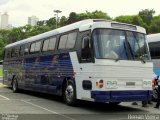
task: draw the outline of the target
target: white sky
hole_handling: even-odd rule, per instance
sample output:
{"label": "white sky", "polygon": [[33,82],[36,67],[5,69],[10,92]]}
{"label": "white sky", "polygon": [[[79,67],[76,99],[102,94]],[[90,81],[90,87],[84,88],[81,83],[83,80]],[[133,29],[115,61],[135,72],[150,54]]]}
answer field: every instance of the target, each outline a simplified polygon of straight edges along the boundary
{"label": "white sky", "polygon": [[110,17],[115,17],[121,15],[133,15],[138,14],[139,11],[143,9],[154,9],[156,12],[155,16],[156,15],[160,15],[160,9],[159,0],[0,0],[0,10],[1,14],[4,12],[8,12],[9,16],[9,23],[13,25],[14,26],[22,26],[26,24],[27,24],[28,18],[30,16],[34,15],[38,17],[41,20],[50,19],[48,18],[54,17],[54,12],[52,11],[57,9],[62,11],[63,12],[59,15],[68,17],[70,12],[74,12],[79,13],[85,12],[86,10],[90,12],[97,10],[100,10],[107,13]]}

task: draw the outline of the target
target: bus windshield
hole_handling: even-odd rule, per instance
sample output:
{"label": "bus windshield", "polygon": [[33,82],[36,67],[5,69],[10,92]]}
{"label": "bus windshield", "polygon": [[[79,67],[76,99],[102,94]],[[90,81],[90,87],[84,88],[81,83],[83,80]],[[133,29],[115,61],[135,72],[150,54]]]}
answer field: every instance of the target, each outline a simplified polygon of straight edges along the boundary
{"label": "bus windshield", "polygon": [[93,38],[95,51],[95,55],[97,59],[102,59],[106,58],[110,59],[114,59],[129,60],[127,59],[136,60],[150,60],[149,50],[148,49],[145,36],[144,34],[128,31],[121,30],[105,29],[95,29],[93,33]]}

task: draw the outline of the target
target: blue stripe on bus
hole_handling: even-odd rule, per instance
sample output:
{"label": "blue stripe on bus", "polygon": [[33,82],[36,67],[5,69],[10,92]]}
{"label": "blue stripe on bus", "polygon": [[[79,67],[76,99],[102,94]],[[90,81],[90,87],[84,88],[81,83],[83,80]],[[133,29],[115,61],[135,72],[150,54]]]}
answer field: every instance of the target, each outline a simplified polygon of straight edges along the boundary
{"label": "blue stripe on bus", "polygon": [[91,91],[91,99],[92,97],[95,101],[96,102],[123,102],[127,101],[125,102],[130,101],[147,101],[151,100],[152,96],[152,91],[144,90],[126,90],[124,91]]}
{"label": "blue stripe on bus", "polygon": [[[62,84],[65,78],[71,78],[71,80],[74,80],[73,75],[74,77],[74,73],[71,59],[69,53],[62,53],[60,54],[49,55],[43,56],[32,57],[26,58],[23,62],[23,64],[21,64],[20,60],[16,60],[8,62],[5,67],[5,69],[8,69],[9,67],[9,74],[10,72],[12,76],[13,75],[19,76],[23,79],[19,81],[19,87],[21,87],[24,89],[32,90],[37,91],[50,93],[54,94],[58,94],[60,95],[62,91]],[[23,73],[23,77],[21,76]]]}

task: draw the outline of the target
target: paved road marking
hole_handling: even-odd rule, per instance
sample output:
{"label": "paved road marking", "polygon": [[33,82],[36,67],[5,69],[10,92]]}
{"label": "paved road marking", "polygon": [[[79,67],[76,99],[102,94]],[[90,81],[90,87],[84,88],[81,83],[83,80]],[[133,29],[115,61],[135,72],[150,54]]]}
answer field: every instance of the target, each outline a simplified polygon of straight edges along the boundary
{"label": "paved road marking", "polygon": [[[37,101],[41,99],[10,99],[8,100],[15,101],[23,101],[21,100],[30,101]],[[5,101],[7,99],[0,99],[0,101]]]}
{"label": "paved road marking", "polygon": [[6,100],[10,100],[10,99],[2,95],[0,95],[0,97],[4,98]]}
{"label": "paved road marking", "polygon": [[1,83],[0,82],[0,87],[2,87],[7,86],[5,85]]}
{"label": "paved road marking", "polygon": [[22,101],[33,106],[40,108],[51,113],[59,115],[63,117],[71,120],[76,120],[70,117],[56,112],[48,109],[40,106],[27,101],[23,100],[20,101]]}

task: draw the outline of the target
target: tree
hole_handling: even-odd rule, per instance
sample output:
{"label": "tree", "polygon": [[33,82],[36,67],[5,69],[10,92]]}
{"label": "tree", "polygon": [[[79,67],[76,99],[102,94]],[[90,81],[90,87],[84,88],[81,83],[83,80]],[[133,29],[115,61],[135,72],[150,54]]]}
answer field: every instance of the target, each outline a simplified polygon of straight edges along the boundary
{"label": "tree", "polygon": [[149,33],[160,33],[160,26],[159,28],[160,24],[160,14],[159,16],[155,16],[152,21],[149,27]]}
{"label": "tree", "polygon": [[125,16],[119,16],[114,19],[114,20],[119,22],[132,24],[133,22],[133,17],[135,16],[127,15]]}
{"label": "tree", "polygon": [[38,21],[37,24],[38,26],[42,26],[46,24],[46,21],[44,20],[40,21]]}
{"label": "tree", "polygon": [[60,26],[65,26],[67,23],[67,18],[64,16],[62,16],[59,23]]}
{"label": "tree", "polygon": [[141,10],[138,15],[141,17],[144,22],[148,25],[150,25],[153,18],[153,16],[155,13],[154,9],[148,10],[150,9],[143,9],[145,10]]}
{"label": "tree", "polygon": [[70,24],[78,21],[78,16],[75,12],[71,12],[68,19],[67,24]]}
{"label": "tree", "polygon": [[8,41],[8,36],[10,32],[9,30],[0,30],[0,60],[2,60],[3,56],[5,44],[6,46],[7,44],[9,40]]}
{"label": "tree", "polygon": [[52,28],[53,29],[57,28],[56,27],[56,21],[57,23],[59,22],[55,20],[57,19],[55,18],[50,18],[50,19],[46,21],[46,25]]}
{"label": "tree", "polygon": [[111,20],[111,18],[112,17],[108,16],[108,14],[101,11],[96,10],[96,11],[91,12],[91,13],[87,11],[86,12],[87,16],[92,19],[106,19]]}

